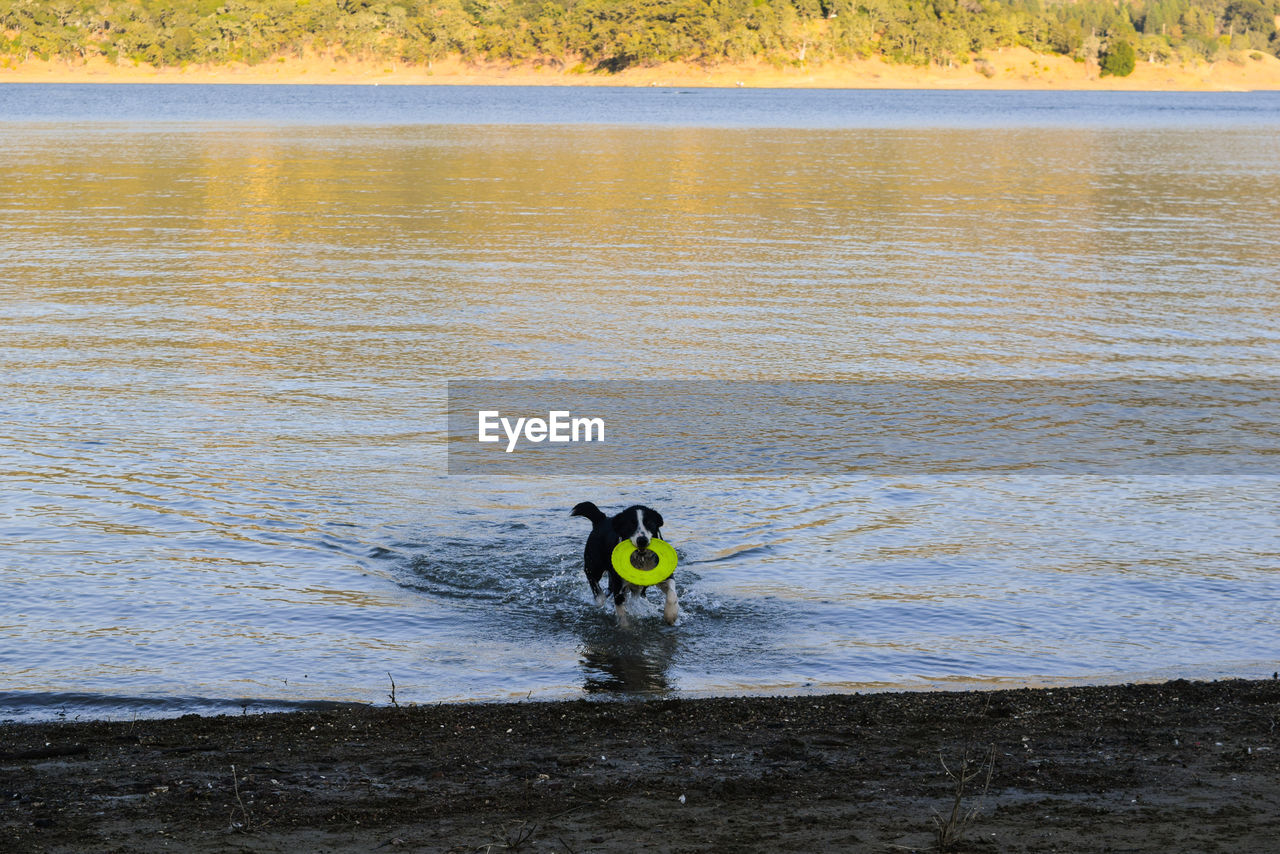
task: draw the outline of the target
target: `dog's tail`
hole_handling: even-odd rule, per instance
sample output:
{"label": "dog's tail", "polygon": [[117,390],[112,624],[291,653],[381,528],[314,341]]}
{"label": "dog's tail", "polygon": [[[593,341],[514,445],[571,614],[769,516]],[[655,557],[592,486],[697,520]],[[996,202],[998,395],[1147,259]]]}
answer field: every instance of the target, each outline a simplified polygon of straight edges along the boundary
{"label": "dog's tail", "polygon": [[588,518],[593,524],[607,522],[608,518],[594,503],[588,501],[577,504],[571,512],[571,516],[580,516]]}

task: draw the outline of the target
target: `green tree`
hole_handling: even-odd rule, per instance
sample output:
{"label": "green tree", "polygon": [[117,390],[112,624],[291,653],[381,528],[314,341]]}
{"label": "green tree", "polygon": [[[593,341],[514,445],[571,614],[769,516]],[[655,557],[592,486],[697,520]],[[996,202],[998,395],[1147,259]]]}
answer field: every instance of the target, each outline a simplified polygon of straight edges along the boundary
{"label": "green tree", "polygon": [[1101,76],[1110,76],[1124,77],[1129,75],[1134,71],[1136,60],[1135,54],[1132,44],[1126,40],[1118,40],[1109,45],[1107,49],[1101,56]]}

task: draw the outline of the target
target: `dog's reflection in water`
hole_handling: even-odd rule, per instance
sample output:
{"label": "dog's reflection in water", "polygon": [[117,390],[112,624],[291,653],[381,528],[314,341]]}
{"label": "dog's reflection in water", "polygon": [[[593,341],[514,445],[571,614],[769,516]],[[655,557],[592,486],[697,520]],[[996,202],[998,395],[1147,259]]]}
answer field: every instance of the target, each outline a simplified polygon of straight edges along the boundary
{"label": "dog's reflection in water", "polygon": [[650,694],[665,694],[672,690],[668,672],[678,648],[679,637],[677,633],[661,631],[651,633],[643,631],[620,635],[615,632],[597,642],[587,641],[583,648],[580,661],[584,672],[584,688],[587,693]]}

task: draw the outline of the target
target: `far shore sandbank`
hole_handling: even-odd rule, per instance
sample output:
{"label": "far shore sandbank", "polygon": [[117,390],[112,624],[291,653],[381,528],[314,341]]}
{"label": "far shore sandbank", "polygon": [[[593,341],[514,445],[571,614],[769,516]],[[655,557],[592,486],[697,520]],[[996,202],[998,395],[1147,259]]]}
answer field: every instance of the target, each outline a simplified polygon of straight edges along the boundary
{"label": "far shore sandbank", "polygon": [[1014,90],[1225,91],[1280,90],[1280,59],[1257,51],[1215,63],[1167,64],[1139,62],[1134,73],[1126,77],[1100,76],[1097,64],[1013,47],[949,67],[896,65],[876,59],[803,66],[756,63],[709,66],[679,63],[629,68],[616,73],[584,71],[579,67],[467,63],[454,58],[424,66],[385,61],[354,60],[340,56],[279,57],[259,64],[199,65],[165,68],[110,62],[100,57],[77,63],[34,60],[0,67],[0,83],[114,83],[424,85],[470,85],[889,89]]}

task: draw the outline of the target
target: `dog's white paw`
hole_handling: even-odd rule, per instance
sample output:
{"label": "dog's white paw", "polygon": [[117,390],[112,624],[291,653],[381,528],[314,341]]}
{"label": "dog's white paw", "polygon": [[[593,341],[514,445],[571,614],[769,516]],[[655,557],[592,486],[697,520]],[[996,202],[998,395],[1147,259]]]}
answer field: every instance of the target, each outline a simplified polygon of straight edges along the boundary
{"label": "dog's white paw", "polygon": [[659,585],[665,595],[664,608],[664,620],[669,625],[674,625],[678,617],[679,612],[677,591],[673,579],[667,579]]}

